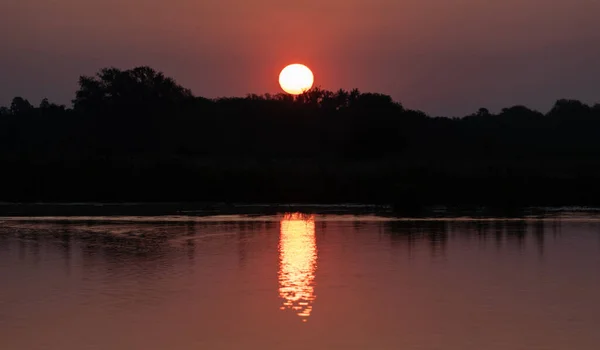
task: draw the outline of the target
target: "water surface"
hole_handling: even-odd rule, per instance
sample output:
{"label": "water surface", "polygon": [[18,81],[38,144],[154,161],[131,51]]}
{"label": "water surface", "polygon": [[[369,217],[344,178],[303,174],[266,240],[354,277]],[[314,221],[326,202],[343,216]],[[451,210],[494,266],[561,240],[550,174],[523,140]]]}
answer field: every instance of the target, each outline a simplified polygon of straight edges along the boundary
{"label": "water surface", "polygon": [[551,216],[520,218],[443,218],[397,219],[368,215],[324,215],[290,213],[266,216],[153,216],[0,218],[0,349],[349,349],[600,349],[600,280],[597,272],[600,265],[600,221],[595,214],[555,213]]}

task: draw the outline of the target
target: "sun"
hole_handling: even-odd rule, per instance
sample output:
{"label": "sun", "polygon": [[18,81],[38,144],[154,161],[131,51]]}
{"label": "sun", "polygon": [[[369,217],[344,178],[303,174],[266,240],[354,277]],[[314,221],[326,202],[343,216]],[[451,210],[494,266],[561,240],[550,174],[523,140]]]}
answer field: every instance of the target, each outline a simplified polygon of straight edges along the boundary
{"label": "sun", "polygon": [[291,64],[284,68],[279,75],[279,82],[282,89],[286,92],[292,95],[298,95],[303,93],[311,88],[314,82],[314,76],[311,70],[307,66],[300,64]]}

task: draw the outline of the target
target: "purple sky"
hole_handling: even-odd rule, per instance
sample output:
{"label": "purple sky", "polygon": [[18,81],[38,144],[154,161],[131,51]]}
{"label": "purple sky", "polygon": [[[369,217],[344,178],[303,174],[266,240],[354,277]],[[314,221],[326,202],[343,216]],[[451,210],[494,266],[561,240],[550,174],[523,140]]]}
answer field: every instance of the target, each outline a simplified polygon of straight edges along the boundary
{"label": "purple sky", "polygon": [[600,102],[600,0],[301,0],[0,0],[0,105],[8,105],[12,96],[21,95],[36,104],[45,96],[56,102],[71,104],[79,75],[92,75],[100,68],[111,66],[125,69],[141,65],[148,65],[169,75],[196,94],[208,97],[243,96],[248,93],[279,92],[277,74],[287,63],[306,63],[315,73],[316,84],[328,89],[351,88],[389,94],[409,108],[416,108],[435,115],[464,115],[484,106],[494,111],[520,103],[546,112],[558,98],[576,98],[588,103]]}

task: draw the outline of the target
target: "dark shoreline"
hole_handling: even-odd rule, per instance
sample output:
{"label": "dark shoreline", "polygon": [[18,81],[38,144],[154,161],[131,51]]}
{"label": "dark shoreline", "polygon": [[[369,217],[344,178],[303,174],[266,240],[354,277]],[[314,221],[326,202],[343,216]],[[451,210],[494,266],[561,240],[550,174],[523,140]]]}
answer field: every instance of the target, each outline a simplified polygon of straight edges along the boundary
{"label": "dark shoreline", "polygon": [[254,216],[275,215],[292,212],[327,215],[373,215],[381,217],[399,218],[405,217],[449,218],[466,216],[475,218],[500,217],[512,218],[535,217],[548,217],[567,212],[571,213],[594,214],[600,213],[600,207],[579,207],[575,206],[553,207],[521,207],[505,208],[490,206],[472,206],[456,207],[434,206],[423,207],[413,210],[405,210],[388,205],[347,203],[342,204],[262,203],[247,204],[243,203],[157,203],[16,203],[0,202],[0,217],[34,217],[57,216],[61,217],[96,216],[178,216],[201,217],[219,215],[235,215]]}

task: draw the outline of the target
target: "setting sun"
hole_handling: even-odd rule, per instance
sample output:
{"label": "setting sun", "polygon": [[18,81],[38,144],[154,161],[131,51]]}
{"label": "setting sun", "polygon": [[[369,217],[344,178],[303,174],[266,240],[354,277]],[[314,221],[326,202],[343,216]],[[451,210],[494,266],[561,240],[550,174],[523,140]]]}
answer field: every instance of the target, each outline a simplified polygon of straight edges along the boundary
{"label": "setting sun", "polygon": [[279,82],[282,89],[286,92],[293,95],[298,95],[308,90],[312,87],[314,80],[314,76],[310,69],[306,66],[301,64],[291,64],[284,68],[279,75]]}

